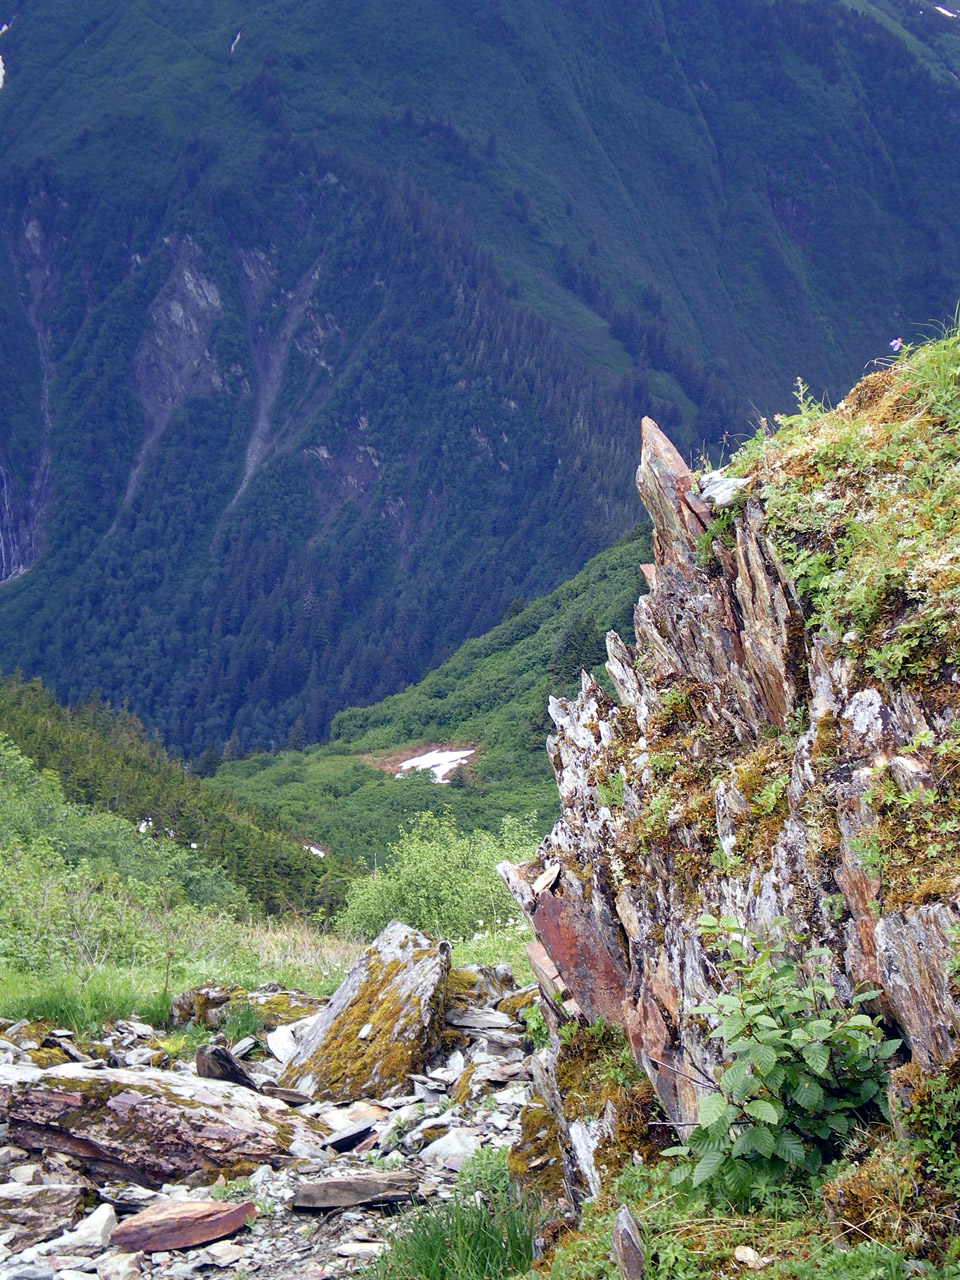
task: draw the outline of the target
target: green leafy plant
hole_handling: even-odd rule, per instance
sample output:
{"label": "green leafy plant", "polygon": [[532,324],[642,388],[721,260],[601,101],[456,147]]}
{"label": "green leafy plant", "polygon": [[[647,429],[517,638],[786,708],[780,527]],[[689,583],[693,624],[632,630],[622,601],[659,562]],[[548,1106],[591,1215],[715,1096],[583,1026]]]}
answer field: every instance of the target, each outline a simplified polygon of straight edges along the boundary
{"label": "green leafy plant", "polygon": [[960,1122],[960,1073],[949,1068],[940,1074],[928,1078],[913,1093],[906,1119],[910,1146],[917,1152],[931,1178],[951,1196],[960,1196]]}
{"label": "green leafy plant", "polygon": [[795,1171],[816,1172],[825,1158],[836,1156],[855,1125],[870,1114],[886,1114],[884,1063],[900,1045],[899,1040],[885,1040],[877,1021],[856,1008],[877,993],[868,992],[855,996],[852,1010],[839,1007],[828,975],[829,953],[821,949],[803,950],[800,938],[785,935],[786,918],[770,922],[776,933],[762,939],[733,917],[702,916],[698,923],[702,937],[727,953],[718,966],[730,982],[730,989],[692,1012],[719,1021],[710,1038],[722,1042],[726,1064],[715,1085],[700,1099],[698,1122],[683,1145],[668,1150],[681,1158],[671,1178],[675,1185],[705,1186],[736,1202],[749,1201],[760,1184],[786,1182]]}
{"label": "green leafy plant", "polygon": [[785,774],[776,777],[759,791],[753,799],[752,807],[758,814],[767,815],[772,814],[786,791],[789,784],[789,776]]}
{"label": "green leafy plant", "polygon": [[457,1189],[464,1194],[478,1193],[489,1203],[506,1201],[511,1194],[506,1147],[482,1147],[466,1160],[459,1171],[457,1179]]}
{"label": "green leafy plant", "polygon": [[743,502],[739,502],[719,512],[702,534],[696,538],[695,555],[697,564],[702,568],[709,568],[715,561],[713,542],[719,540],[724,546],[731,547],[735,544],[735,517]]}
{"label": "green leafy plant", "polygon": [[374,936],[393,918],[441,937],[460,940],[512,920],[515,910],[512,898],[494,869],[501,859],[517,862],[532,855],[537,840],[531,822],[505,818],[498,837],[484,831],[460,832],[452,811],[447,810],[439,817],[421,812],[391,847],[392,860],[386,868],[352,883],[348,892],[347,905],[337,924],[345,933]]}
{"label": "green leafy plant", "polygon": [[522,1012],[521,1017],[525,1024],[528,1035],[536,1050],[549,1046],[549,1034],[545,1019],[539,1002],[535,1002]]}
{"label": "green leafy plant", "polygon": [[618,809],[622,807],[624,791],[624,778],[621,772],[618,770],[611,773],[605,781],[598,781],[597,788],[602,803],[611,809]]}

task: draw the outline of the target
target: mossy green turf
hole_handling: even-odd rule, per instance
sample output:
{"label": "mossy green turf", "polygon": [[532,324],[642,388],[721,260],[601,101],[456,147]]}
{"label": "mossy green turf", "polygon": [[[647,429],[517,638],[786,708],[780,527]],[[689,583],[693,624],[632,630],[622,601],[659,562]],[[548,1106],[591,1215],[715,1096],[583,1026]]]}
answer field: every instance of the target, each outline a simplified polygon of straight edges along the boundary
{"label": "mossy green turf", "polygon": [[[468,641],[446,662],[415,685],[368,708],[350,708],[333,721],[333,742],[275,756],[259,755],[223,764],[210,782],[290,828],[296,828],[339,857],[372,862],[383,858],[399,827],[419,812],[439,813],[449,805],[461,830],[497,830],[504,817],[535,814],[539,831],[547,831],[559,813],[556,788],[545,751],[545,737],[553,726],[546,711],[547,696],[577,692],[581,665],[605,681],[603,636],[610,627],[632,637],[632,607],[645,586],[639,566],[652,556],[647,526],[641,526],[549,595],[527,605],[484,636]],[[420,745],[451,740],[475,746],[462,786],[438,785],[424,772],[398,779],[365,761],[404,746],[412,758]]]}

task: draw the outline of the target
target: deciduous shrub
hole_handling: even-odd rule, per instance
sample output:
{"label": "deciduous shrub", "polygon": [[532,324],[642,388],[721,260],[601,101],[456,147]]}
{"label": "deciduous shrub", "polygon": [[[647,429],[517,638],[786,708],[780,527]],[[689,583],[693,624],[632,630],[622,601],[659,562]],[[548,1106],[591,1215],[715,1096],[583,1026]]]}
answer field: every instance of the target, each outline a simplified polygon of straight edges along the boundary
{"label": "deciduous shrub", "polygon": [[[671,1176],[674,1184],[704,1185],[737,1202],[749,1201],[759,1188],[787,1180],[795,1170],[816,1173],[825,1158],[835,1156],[855,1125],[871,1114],[886,1114],[885,1063],[901,1042],[884,1039],[876,1020],[855,1008],[876,992],[865,992],[854,998],[852,1010],[835,1005],[836,992],[828,977],[828,953],[818,948],[803,952],[800,938],[787,938],[782,931],[788,922],[782,917],[771,923],[777,934],[762,939],[734,918],[706,916],[700,918],[700,932],[727,953],[718,965],[731,980],[731,989],[692,1012],[720,1020],[710,1038],[721,1040],[727,1064],[718,1081],[701,1099],[697,1124],[683,1145],[666,1152],[683,1157]],[[796,949],[796,959],[788,954],[788,942]]]}
{"label": "deciduous shrub", "polygon": [[339,930],[372,938],[393,918],[439,937],[463,939],[508,920],[516,911],[513,900],[494,870],[500,860],[519,861],[532,856],[538,841],[531,822],[505,818],[498,836],[482,831],[461,834],[449,809],[438,817],[428,813],[418,815],[390,848],[391,860],[387,866],[355,882],[349,887],[346,907],[338,921]]}

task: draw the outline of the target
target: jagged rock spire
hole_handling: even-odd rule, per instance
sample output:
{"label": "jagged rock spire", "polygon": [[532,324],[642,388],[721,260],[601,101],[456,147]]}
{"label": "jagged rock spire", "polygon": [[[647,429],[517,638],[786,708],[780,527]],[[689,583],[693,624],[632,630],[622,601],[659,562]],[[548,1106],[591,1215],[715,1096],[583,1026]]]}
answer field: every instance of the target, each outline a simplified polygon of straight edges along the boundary
{"label": "jagged rock spire", "polygon": [[640,497],[654,524],[654,547],[657,564],[691,560],[695,554],[696,540],[706,531],[711,519],[710,510],[697,494],[693,474],[673,444],[650,416],[642,419],[642,451],[636,481]]}

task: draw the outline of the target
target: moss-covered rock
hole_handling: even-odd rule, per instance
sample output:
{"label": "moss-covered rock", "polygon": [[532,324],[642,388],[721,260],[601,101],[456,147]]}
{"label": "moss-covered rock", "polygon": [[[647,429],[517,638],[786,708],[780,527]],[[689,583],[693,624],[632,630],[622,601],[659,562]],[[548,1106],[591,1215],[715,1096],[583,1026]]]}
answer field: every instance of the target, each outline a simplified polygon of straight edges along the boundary
{"label": "moss-covered rock", "polygon": [[281,1077],[281,1084],[322,1099],[344,1100],[364,1096],[378,1096],[407,1091],[409,1074],[421,1072],[437,1046],[443,1025],[444,989],[450,962],[449,943],[438,942],[398,922],[391,922],[364,953],[304,1037]]}
{"label": "moss-covered rock", "polygon": [[960,1211],[960,1197],[948,1191],[941,1181],[931,1175],[919,1154],[906,1151],[896,1143],[884,1142],[861,1164],[843,1173],[824,1186],[823,1198],[828,1217],[838,1240],[875,1240],[893,1249],[905,1251],[910,1257],[941,1261],[956,1236],[956,1225]]}
{"label": "moss-covered rock", "polygon": [[508,1151],[507,1162],[511,1179],[527,1192],[535,1195],[544,1203],[556,1202],[564,1192],[564,1170],[558,1121],[541,1097],[535,1096],[521,1110],[521,1136]]}
{"label": "moss-covered rock", "polygon": [[516,992],[509,995],[498,1001],[495,1008],[499,1011],[521,1022],[523,1013],[534,1005],[539,997],[539,989],[535,984],[523,988]]}
{"label": "moss-covered rock", "polygon": [[651,1127],[650,1121],[662,1115],[651,1083],[632,1061],[622,1029],[600,1022],[591,1027],[577,1026],[565,1035],[558,1050],[544,1050],[534,1058],[534,1093],[521,1114],[521,1136],[507,1156],[511,1175],[524,1187],[545,1199],[558,1200],[561,1195],[576,1206],[588,1195],[596,1195],[605,1183],[635,1158],[649,1164],[659,1158],[660,1150],[673,1140],[668,1127]]}
{"label": "moss-covered rock", "polygon": [[63,1152],[77,1158],[95,1179],[118,1178],[153,1187],[200,1172],[208,1172],[211,1182],[220,1172],[229,1177],[243,1176],[265,1162],[276,1167],[295,1156],[321,1155],[326,1132],[313,1121],[294,1112],[282,1102],[219,1081],[199,1079],[151,1069],[104,1069],[92,1072],[77,1064],[45,1070],[19,1065],[0,1067],[0,1113],[8,1122],[10,1142],[31,1151]]}
{"label": "moss-covered rock", "polygon": [[42,1047],[38,1049],[27,1050],[27,1056],[34,1065],[42,1068],[46,1068],[64,1064],[69,1060],[67,1055],[58,1049]]}
{"label": "moss-covered rock", "polygon": [[177,995],[171,1004],[170,1025],[174,1028],[191,1025],[217,1030],[234,1017],[248,1015],[251,1011],[262,1028],[268,1031],[312,1015],[325,1006],[327,999],[296,991],[290,991],[273,984],[251,991],[232,984],[204,984]]}

